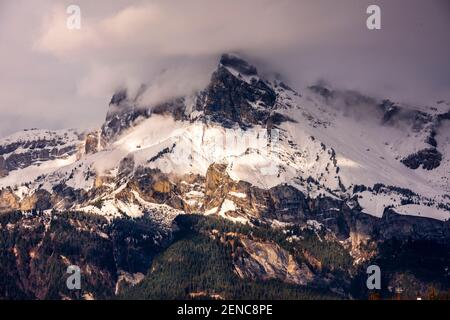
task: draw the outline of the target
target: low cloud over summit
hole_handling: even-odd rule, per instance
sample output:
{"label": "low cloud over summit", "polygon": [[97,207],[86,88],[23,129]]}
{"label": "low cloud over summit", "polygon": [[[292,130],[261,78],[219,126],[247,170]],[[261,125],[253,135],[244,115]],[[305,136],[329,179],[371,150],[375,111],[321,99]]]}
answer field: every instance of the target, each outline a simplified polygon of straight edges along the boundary
{"label": "low cloud over summit", "polygon": [[366,11],[369,1],[273,1],[269,0],[229,1],[108,1],[78,1],[82,14],[82,29],[74,31],[66,29],[66,9],[70,2],[45,0],[35,3],[20,0],[0,3],[0,40],[2,47],[0,54],[1,79],[0,84],[1,136],[26,127],[93,127],[102,121],[111,95],[117,87],[127,87],[131,90],[137,90],[143,82],[149,85],[148,103],[152,103],[203,88],[215,67],[220,54],[227,52],[241,52],[260,63],[259,68],[266,72],[280,72],[296,90],[322,79],[342,89],[356,89],[375,95],[417,103],[427,103],[448,98],[450,46],[446,40],[450,26],[447,0],[435,1],[427,7],[422,1],[375,1],[382,7],[382,30],[371,32],[365,27]]}

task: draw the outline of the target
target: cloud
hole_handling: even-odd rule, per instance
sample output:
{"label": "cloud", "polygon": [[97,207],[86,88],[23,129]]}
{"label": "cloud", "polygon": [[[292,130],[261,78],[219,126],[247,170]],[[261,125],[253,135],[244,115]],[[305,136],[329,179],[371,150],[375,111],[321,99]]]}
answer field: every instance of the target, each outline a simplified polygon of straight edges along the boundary
{"label": "cloud", "polygon": [[276,1],[262,0],[214,2],[202,0],[193,0],[188,2],[174,1],[157,1],[150,3],[131,4],[116,12],[97,19],[90,18],[81,5],[82,15],[82,30],[76,31],[65,28],[66,14],[63,5],[56,5],[44,21],[42,34],[36,40],[34,48],[40,52],[52,55],[58,59],[88,65],[88,72],[78,83],[78,94],[92,96],[104,95],[107,91],[112,92],[115,87],[125,86],[135,91],[144,83],[149,84],[149,90],[146,95],[148,102],[156,103],[171,96],[188,94],[205,86],[217,62],[217,55],[229,51],[261,52],[276,48],[290,48],[299,38],[299,30],[296,25],[297,14],[291,11],[296,1]]}
{"label": "cloud", "polygon": [[[315,0],[231,0],[223,1],[201,0],[178,1],[174,0],[115,0],[77,1],[82,13],[82,27],[80,31],[66,29],[66,8],[73,2],[66,0],[42,0],[38,2],[19,0],[0,3],[0,67],[2,74],[0,81],[0,135],[13,131],[12,119],[17,119],[18,126],[48,127],[92,127],[100,125],[105,115],[111,95],[116,88],[126,87],[135,92],[144,83],[149,86],[144,98],[146,103],[153,104],[173,96],[188,94],[205,86],[222,52],[241,52],[261,65],[262,72],[280,72],[294,88],[298,89],[322,79],[341,89],[354,89],[380,96],[417,103],[428,103],[442,99],[449,99],[450,73],[450,44],[447,40],[450,23],[447,0],[424,1],[420,0],[345,0],[337,1]],[[365,29],[366,7],[374,2],[382,7],[382,30],[373,32]]]}
{"label": "cloud", "polygon": [[133,57],[141,57],[148,54],[160,56],[198,55],[218,54],[226,51],[270,48],[290,45],[298,40],[299,30],[295,19],[302,18],[300,12],[292,12],[292,7],[296,7],[296,1],[288,0],[275,1],[269,0],[258,0],[240,1],[236,0],[222,1],[190,0],[192,1],[159,1],[126,7],[118,12],[100,19],[93,20],[83,14],[83,28],[79,33],[64,28],[66,16],[62,6],[58,5],[47,22],[46,30],[38,41],[38,48],[61,57],[71,57],[88,52],[98,54],[107,52],[120,54],[134,52]]}

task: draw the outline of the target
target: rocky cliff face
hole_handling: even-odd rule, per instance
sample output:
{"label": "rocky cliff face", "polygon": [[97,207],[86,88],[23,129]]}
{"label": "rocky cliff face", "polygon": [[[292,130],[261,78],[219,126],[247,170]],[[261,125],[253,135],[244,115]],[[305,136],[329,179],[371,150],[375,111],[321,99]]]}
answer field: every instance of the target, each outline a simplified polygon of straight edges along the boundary
{"label": "rocky cliff face", "polygon": [[149,111],[144,108],[138,108],[134,99],[130,99],[128,96],[127,90],[123,89],[114,94],[109,105],[110,108],[107,114],[105,122],[102,126],[101,135],[104,142],[106,144],[116,138],[125,130],[133,126],[136,120],[142,117],[149,117]]}
{"label": "rocky cliff face", "polygon": [[201,95],[201,99],[197,103],[197,108],[202,111],[206,119],[219,123],[225,127],[232,127],[237,124],[244,128],[250,125],[262,124],[263,125],[267,124],[274,108],[276,98],[276,94],[272,88],[259,78],[256,68],[252,67],[244,61],[232,56],[224,55],[221,59],[219,68],[212,76],[210,84]]}
{"label": "rocky cliff face", "polygon": [[314,274],[306,264],[299,264],[293,256],[277,245],[269,242],[259,242],[243,238],[239,241],[243,248],[237,252],[234,257],[236,273],[242,278],[247,278],[255,280],[261,280],[265,281],[275,279],[292,284],[304,286],[314,281]]}

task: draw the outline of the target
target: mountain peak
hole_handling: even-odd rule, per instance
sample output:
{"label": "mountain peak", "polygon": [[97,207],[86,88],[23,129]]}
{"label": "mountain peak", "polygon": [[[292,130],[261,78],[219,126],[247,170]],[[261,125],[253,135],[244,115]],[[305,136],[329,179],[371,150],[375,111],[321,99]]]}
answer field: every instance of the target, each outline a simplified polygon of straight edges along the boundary
{"label": "mountain peak", "polygon": [[127,89],[122,88],[117,90],[116,91],[113,95],[109,104],[110,106],[113,105],[118,105],[122,102],[128,98],[128,96]]}
{"label": "mountain peak", "polygon": [[258,74],[257,71],[256,67],[255,67],[251,65],[246,61],[237,55],[233,54],[223,54],[221,57],[220,61],[220,65],[226,67],[230,68],[235,70],[241,74],[247,76],[255,76]]}

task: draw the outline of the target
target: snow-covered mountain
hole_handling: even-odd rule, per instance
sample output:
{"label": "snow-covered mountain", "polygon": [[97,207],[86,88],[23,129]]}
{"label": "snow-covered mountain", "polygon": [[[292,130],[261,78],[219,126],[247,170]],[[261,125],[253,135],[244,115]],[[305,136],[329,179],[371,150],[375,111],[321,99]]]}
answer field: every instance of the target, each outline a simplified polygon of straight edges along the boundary
{"label": "snow-covered mountain", "polygon": [[[370,215],[381,217],[387,207],[398,213],[444,220],[449,219],[450,123],[449,103],[441,102],[425,110],[365,96],[357,92],[332,90],[322,85],[314,85],[302,92],[295,91],[279,80],[262,77],[253,66],[234,55],[224,55],[207,88],[193,96],[177,98],[155,106],[142,105],[139,96],[129,97],[126,90],[120,90],[113,96],[105,123],[98,131],[82,135],[72,131],[54,131],[33,130],[17,133],[0,141],[0,165],[2,196],[11,195],[13,204],[10,209],[19,209],[23,200],[44,193],[49,201],[39,209],[80,210],[113,217],[124,215],[136,217],[156,206],[156,211],[176,210],[221,215],[230,219],[246,221],[263,214],[255,205],[249,190],[269,190],[277,186],[290,186],[309,198],[328,197],[338,199]],[[213,164],[222,166],[220,173],[236,185],[219,199],[210,199],[207,173]],[[139,184],[140,178],[151,176],[152,185]]]}
{"label": "snow-covered mountain", "polygon": [[[66,298],[72,294],[58,287],[62,276],[54,272],[75,263],[84,270],[89,287],[82,289],[86,298],[121,295],[123,284],[139,285],[128,293],[132,298],[189,298],[203,296],[214,298],[243,298],[241,289],[230,292],[218,285],[204,290],[202,282],[181,285],[195,274],[205,274],[192,267],[204,268],[210,263],[221,268],[231,287],[237,277],[246,281],[263,283],[270,287],[252,288],[260,297],[270,298],[272,288],[265,280],[276,280],[287,286],[287,298],[301,298],[298,287],[325,290],[334,297],[368,297],[359,277],[366,274],[365,264],[382,264],[388,286],[409,285],[409,297],[426,290],[431,283],[444,291],[450,284],[449,261],[450,219],[450,103],[440,101],[429,107],[415,107],[366,96],[358,92],[334,90],[322,84],[315,84],[298,93],[280,80],[259,74],[256,68],[235,55],[223,55],[206,89],[189,96],[177,97],[157,105],[145,105],[142,98],[146,85],[133,97],[123,88],[112,96],[105,122],[92,132],[36,130],[19,132],[0,141],[0,248],[8,254],[0,258],[0,274],[15,280],[14,284],[0,285],[0,297]],[[183,293],[169,293],[167,285],[156,291],[162,280]],[[175,263],[184,259],[192,264],[171,269]],[[187,273],[174,278],[180,269]],[[18,237],[23,239],[18,247],[15,241]],[[197,287],[203,291],[185,291]],[[155,263],[152,258],[162,252]]]}

